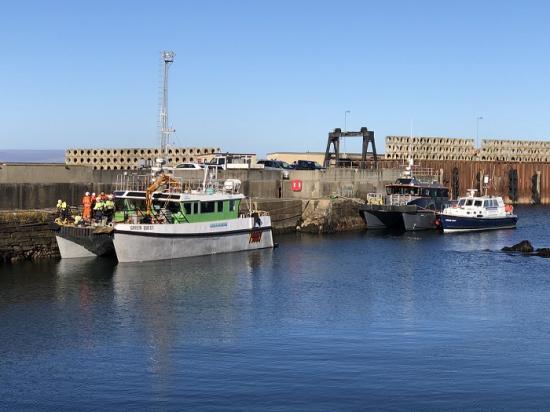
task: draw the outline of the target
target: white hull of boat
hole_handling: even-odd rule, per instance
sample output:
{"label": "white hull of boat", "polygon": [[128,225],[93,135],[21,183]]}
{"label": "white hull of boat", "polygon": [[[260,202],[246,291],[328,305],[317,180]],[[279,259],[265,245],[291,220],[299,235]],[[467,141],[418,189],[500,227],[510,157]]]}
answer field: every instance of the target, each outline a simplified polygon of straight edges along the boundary
{"label": "white hull of boat", "polygon": [[56,236],[56,240],[60,251],[61,258],[73,258],[94,257],[97,255],[95,254],[84,247],[74,242],[64,238],[60,236]]}
{"label": "white hull of boat", "polygon": [[135,262],[174,259],[196,256],[269,248],[273,248],[273,240],[271,228],[271,220],[269,216],[260,216],[261,224],[254,218],[240,218],[223,221],[177,224],[141,224],[137,225],[123,224],[116,224],[113,240],[117,258],[119,262]]}
{"label": "white hull of boat", "polygon": [[490,230],[511,229],[515,229],[516,225],[514,223],[514,225],[495,227],[474,228],[454,229],[443,229],[444,234],[445,233],[458,233],[469,232],[486,231]]}

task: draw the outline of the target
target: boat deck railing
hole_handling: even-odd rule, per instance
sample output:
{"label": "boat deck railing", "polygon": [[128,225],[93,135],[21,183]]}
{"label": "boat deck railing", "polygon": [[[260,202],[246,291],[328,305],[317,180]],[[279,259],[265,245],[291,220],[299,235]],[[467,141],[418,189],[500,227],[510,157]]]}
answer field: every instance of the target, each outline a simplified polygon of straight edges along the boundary
{"label": "boat deck railing", "polygon": [[409,194],[392,194],[388,195],[381,193],[368,193],[366,203],[373,205],[380,205],[401,206],[405,205],[412,201],[416,196]]}
{"label": "boat deck railing", "polygon": [[[204,179],[194,178],[190,178],[171,176],[171,180],[162,185],[163,192],[169,193],[171,192],[186,193],[215,193],[225,191],[235,192],[238,187],[233,187],[229,188],[224,186],[228,180],[222,181],[215,179],[207,179],[205,184]],[[152,175],[124,174],[117,175],[115,183],[115,191],[146,191],[149,186],[153,183],[155,179]]]}
{"label": "boat deck railing", "polygon": [[409,194],[392,194],[386,197],[387,204],[394,206],[400,206],[408,204],[413,198],[413,196]]}

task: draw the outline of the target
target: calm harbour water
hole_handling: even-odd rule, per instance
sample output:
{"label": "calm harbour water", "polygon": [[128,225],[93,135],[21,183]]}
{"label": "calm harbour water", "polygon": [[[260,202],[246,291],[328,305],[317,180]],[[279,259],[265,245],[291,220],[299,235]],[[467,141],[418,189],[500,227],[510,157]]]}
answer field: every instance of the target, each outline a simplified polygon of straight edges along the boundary
{"label": "calm harbour water", "polygon": [[428,232],[400,234],[368,232],[323,236],[302,235],[280,236],[278,249],[141,264],[120,264],[104,259],[81,259],[0,266],[0,409],[80,409],[299,410],[402,409],[548,409],[550,405],[550,259],[507,255],[498,249],[528,238],[537,247],[550,247],[550,208],[517,208],[520,220],[517,230],[451,235]]}

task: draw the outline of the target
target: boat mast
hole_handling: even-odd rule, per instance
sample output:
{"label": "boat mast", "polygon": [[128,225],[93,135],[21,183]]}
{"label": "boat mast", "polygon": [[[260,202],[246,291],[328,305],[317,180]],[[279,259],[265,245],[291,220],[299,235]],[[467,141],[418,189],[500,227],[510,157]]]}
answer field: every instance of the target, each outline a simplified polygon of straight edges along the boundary
{"label": "boat mast", "polygon": [[173,51],[163,51],[161,54],[164,64],[163,81],[163,91],[160,115],[160,159],[157,159],[157,163],[162,164],[166,162],[167,156],[167,147],[170,142],[170,134],[176,131],[169,127],[168,118],[168,69],[174,60],[175,54]]}

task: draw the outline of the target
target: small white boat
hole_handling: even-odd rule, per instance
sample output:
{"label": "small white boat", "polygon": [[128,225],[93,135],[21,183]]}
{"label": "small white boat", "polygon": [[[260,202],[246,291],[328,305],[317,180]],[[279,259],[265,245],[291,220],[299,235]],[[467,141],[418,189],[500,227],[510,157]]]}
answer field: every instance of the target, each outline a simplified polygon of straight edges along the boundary
{"label": "small white boat", "polygon": [[467,197],[460,197],[457,202],[450,207],[445,208],[439,216],[438,224],[444,233],[479,231],[501,229],[510,229],[516,227],[517,217],[513,212],[513,207],[510,205],[505,205],[502,198],[498,196],[475,196],[476,189],[469,189]]}

